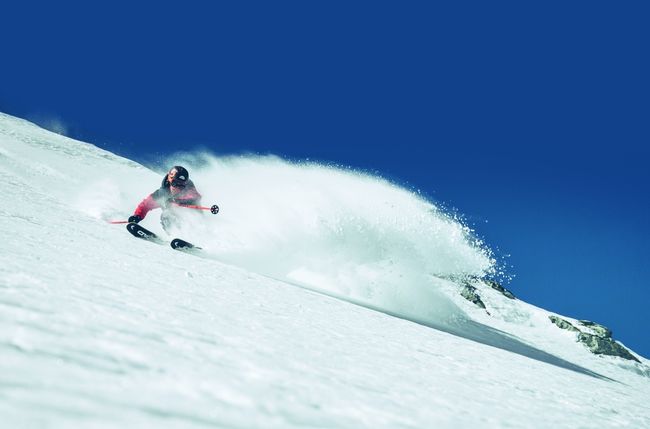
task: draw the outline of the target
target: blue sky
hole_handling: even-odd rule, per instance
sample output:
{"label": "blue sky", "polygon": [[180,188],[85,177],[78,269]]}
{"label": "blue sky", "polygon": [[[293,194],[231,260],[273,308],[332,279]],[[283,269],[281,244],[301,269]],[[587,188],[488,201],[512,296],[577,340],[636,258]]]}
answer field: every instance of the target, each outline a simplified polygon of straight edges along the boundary
{"label": "blue sky", "polygon": [[520,298],[563,315],[597,321],[613,329],[615,337],[650,358],[647,309],[649,221],[649,86],[647,10],[631,3],[591,2],[497,2],[466,2],[432,6],[426,2],[236,2],[208,6],[208,2],[188,2],[173,8],[158,3],[87,5],[37,5],[26,2],[6,7],[1,33],[4,41],[0,111],[46,124],[55,120],[64,124],[68,135],[142,161],[156,160],[178,149],[209,148],[219,154],[247,152],[270,153],[291,158],[319,160],[377,172],[464,214],[470,225],[505,259],[515,277],[510,286]]}

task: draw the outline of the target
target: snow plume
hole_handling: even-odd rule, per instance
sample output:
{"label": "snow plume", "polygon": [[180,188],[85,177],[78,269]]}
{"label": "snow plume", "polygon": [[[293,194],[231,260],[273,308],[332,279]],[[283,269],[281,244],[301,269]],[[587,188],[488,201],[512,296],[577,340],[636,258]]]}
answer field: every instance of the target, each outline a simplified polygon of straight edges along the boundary
{"label": "snow plume", "polygon": [[308,162],[302,163],[289,162],[276,157],[245,156],[220,158],[204,155],[174,157],[168,164],[184,163],[190,170],[190,175],[204,196],[204,204],[218,203],[222,211],[197,233],[192,221],[183,233],[192,236],[215,257],[244,268],[408,318],[439,324],[461,314],[438,287],[447,278],[461,276],[484,276],[493,270],[494,260],[489,249],[473,236],[470,229],[448,216],[430,202],[413,193],[381,178],[358,172]]}
{"label": "snow plume", "polygon": [[[182,164],[189,168],[191,177],[204,197],[203,205],[219,204],[221,211],[217,216],[183,208],[186,219],[181,230],[173,234],[200,245],[214,258],[248,270],[315,290],[408,319],[436,326],[465,315],[448,298],[449,278],[490,275],[495,265],[490,251],[472,235],[471,230],[416,194],[380,178],[359,172],[307,162],[289,162],[276,157],[243,156],[235,157],[217,157],[207,154],[173,157],[157,172],[88,145],[46,132],[20,120],[8,119],[6,124],[24,144],[7,145],[7,164],[15,180],[19,178],[49,196],[56,197],[93,218],[104,220],[124,220],[132,213],[139,201],[158,187],[166,169],[173,165]],[[154,211],[143,222],[143,226],[163,235],[158,220],[160,211]]]}
{"label": "snow plume", "polygon": [[41,127],[52,132],[63,136],[67,136],[68,132],[68,128],[61,118],[50,114],[41,113],[38,113],[31,115],[30,120],[37,124]]}

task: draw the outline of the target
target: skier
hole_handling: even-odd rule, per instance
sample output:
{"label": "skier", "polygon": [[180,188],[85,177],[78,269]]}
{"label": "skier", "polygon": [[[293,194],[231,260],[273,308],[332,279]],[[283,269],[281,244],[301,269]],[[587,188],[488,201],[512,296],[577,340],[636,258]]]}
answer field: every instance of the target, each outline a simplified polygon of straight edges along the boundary
{"label": "skier", "polygon": [[168,233],[170,228],[179,224],[177,213],[174,209],[174,206],[191,205],[196,205],[200,203],[201,195],[196,189],[193,183],[189,178],[189,173],[183,166],[173,166],[163,179],[161,187],[142,200],[135,210],[133,215],[128,218],[128,223],[137,223],[143,220],[149,211],[158,208],[162,208],[161,221],[164,230]]}

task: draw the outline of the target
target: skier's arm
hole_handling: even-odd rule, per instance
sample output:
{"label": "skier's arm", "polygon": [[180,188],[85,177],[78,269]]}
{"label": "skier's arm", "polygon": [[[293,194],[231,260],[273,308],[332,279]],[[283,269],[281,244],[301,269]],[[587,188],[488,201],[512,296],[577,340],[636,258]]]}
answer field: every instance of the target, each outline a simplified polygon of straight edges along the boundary
{"label": "skier's arm", "polygon": [[155,199],[153,194],[151,194],[143,200],[137,207],[134,212],[134,216],[138,216],[142,219],[144,219],[149,211],[161,207],[159,203]]}

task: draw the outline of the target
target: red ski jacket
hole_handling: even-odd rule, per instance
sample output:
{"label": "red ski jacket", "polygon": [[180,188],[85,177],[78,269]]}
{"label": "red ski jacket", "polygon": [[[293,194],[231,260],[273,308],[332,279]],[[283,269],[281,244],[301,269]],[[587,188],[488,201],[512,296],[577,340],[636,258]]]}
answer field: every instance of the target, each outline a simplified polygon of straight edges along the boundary
{"label": "red ski jacket", "polygon": [[201,195],[196,189],[192,181],[188,180],[184,188],[170,188],[169,183],[164,180],[162,186],[157,190],[142,200],[135,210],[134,214],[144,219],[149,211],[158,208],[166,209],[172,203],[183,205],[191,205],[200,204]]}

